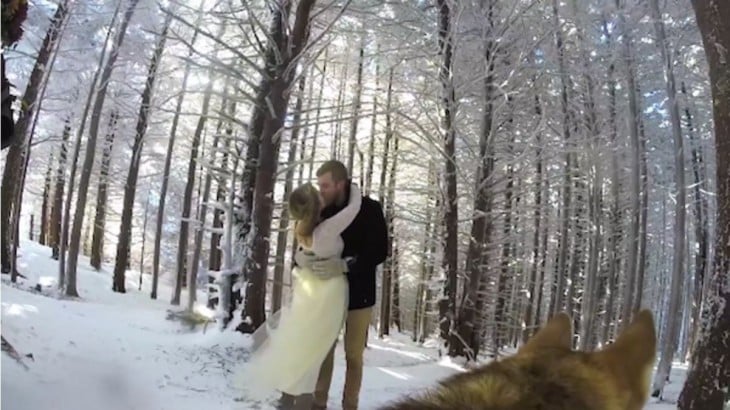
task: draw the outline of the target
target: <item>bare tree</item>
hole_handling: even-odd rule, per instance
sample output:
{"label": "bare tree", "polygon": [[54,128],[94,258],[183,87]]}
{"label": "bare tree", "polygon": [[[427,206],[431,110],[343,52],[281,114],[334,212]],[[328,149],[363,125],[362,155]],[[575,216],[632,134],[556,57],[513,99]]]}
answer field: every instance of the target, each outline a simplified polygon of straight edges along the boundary
{"label": "bare tree", "polygon": [[639,249],[640,205],[640,160],[641,154],[640,150],[639,119],[640,112],[638,98],[636,75],[634,65],[634,57],[631,30],[627,25],[626,20],[620,0],[616,0],[616,7],[618,11],[619,26],[618,30],[621,34],[622,42],[622,54],[627,84],[626,84],[629,102],[628,115],[628,122],[631,145],[630,214],[629,230],[627,234],[627,239],[628,252],[623,293],[623,298],[621,314],[621,328],[623,329],[631,323],[633,301],[635,296],[637,267]]}
{"label": "bare tree", "polygon": [[[172,15],[168,14],[166,18],[150,61],[146,81],[141,100],[137,123],[135,129],[135,136],[132,148],[132,157],[125,184],[122,214],[116,252],[112,290],[121,293],[126,293],[126,270],[130,263],[131,233],[133,213],[141,155],[149,118],[150,109],[159,62],[163,52]],[[130,7],[138,0],[131,0]]]}
{"label": "bare tree", "polygon": [[49,226],[49,214],[51,198],[50,198],[52,186],[53,176],[54,157],[53,152],[51,152],[46,173],[44,180],[43,191],[42,196],[41,215],[39,239],[39,243],[46,246],[49,242],[49,234],[48,230]]}
{"label": "bare tree", "polygon": [[[126,29],[134,11],[138,0],[132,0],[123,18],[114,38],[108,60],[104,61],[109,40],[118,14],[121,9],[121,1],[117,6],[107,33],[97,69],[94,74],[79,128],[77,132],[74,152],[71,163],[71,170],[69,180],[69,193],[66,198],[61,236],[59,264],[59,288],[64,288],[67,277],[66,246],[68,245],[70,254],[68,264],[74,270],[73,275],[75,274],[79,249],[80,234],[89,182],[95,154],[95,146],[100,126],[101,115],[107,91],[113,69],[126,33]],[[69,243],[69,230],[71,226],[71,206],[73,199],[74,186],[82,138],[89,108],[95,95],[84,164],[82,168],[82,175],[80,179],[73,230],[77,236],[73,243]],[[77,293],[74,284],[71,290],[66,293]],[[101,84],[97,90],[97,82],[101,75]]]}
{"label": "bare tree", "polygon": [[280,138],[288,106],[289,93],[287,91],[293,84],[300,55],[307,41],[310,21],[310,16],[315,0],[303,0],[298,3],[292,28],[287,30],[286,17],[292,4],[288,1],[274,10],[265,61],[265,71],[267,75],[260,81],[259,92],[266,91],[264,95],[268,104],[258,101],[252,124],[256,125],[257,115],[261,117],[261,131],[258,139],[259,149],[253,201],[256,205],[250,218],[256,227],[250,240],[251,248],[249,269],[246,269],[247,278],[244,308],[242,312],[245,322],[255,329],[265,321],[265,295],[269,250],[268,246],[273,208],[273,190],[276,178]]}
{"label": "bare tree", "polygon": [[101,163],[99,176],[96,208],[93,226],[93,233],[90,263],[96,270],[100,271],[104,253],[104,243],[107,201],[108,197],[108,186],[109,170],[112,157],[113,146],[115,137],[118,114],[116,110],[111,112]]}
{"label": "bare tree", "polygon": [[[362,31],[358,57],[357,77],[352,112],[352,117],[350,125],[350,132],[347,158],[347,168],[354,174],[354,159],[355,151],[358,150],[357,145],[357,134],[360,116],[363,84],[363,72],[365,49],[366,31]],[[360,177],[363,178],[362,172]]]}
{"label": "bare tree", "polygon": [[60,252],[60,246],[62,223],[62,215],[64,191],[66,179],[66,165],[68,154],[68,142],[70,135],[70,119],[67,119],[62,134],[62,139],[59,150],[59,159],[56,169],[52,206],[50,219],[49,236],[49,244],[52,249],[52,258],[58,261]]}
{"label": "bare tree", "polygon": [[438,27],[439,53],[442,60],[440,64],[439,75],[442,91],[442,104],[441,129],[444,146],[444,176],[446,188],[445,196],[442,203],[445,208],[443,222],[445,226],[444,254],[443,263],[446,279],[443,290],[443,297],[439,302],[439,312],[440,334],[442,340],[448,340],[452,328],[456,310],[456,304],[458,261],[458,231],[457,172],[455,151],[455,131],[456,101],[453,79],[453,36],[451,3],[445,0],[436,0],[439,8],[439,22]]}
{"label": "bare tree", "polygon": [[727,281],[730,270],[730,160],[730,112],[727,108],[730,100],[730,73],[727,69],[728,51],[730,47],[730,4],[705,0],[692,1],[708,61],[711,88],[715,137],[717,216],[712,280],[706,296],[702,330],[694,349],[686,383],[679,397],[678,408],[682,410],[709,410],[722,409],[727,399],[727,392],[730,387],[730,337],[730,286]]}
{"label": "bare tree", "polygon": [[471,360],[475,359],[474,352],[481,343],[481,336],[474,331],[477,318],[482,312],[476,312],[477,294],[484,270],[481,262],[485,254],[491,230],[492,182],[495,162],[494,157],[494,102],[497,92],[495,85],[495,53],[497,46],[494,40],[494,1],[489,1],[484,6],[486,30],[484,41],[484,64],[485,68],[483,87],[483,107],[479,137],[479,159],[477,166],[475,182],[475,195],[471,229],[466,264],[466,277],[463,283],[463,302],[458,311],[457,323],[453,326],[458,330],[451,335],[449,346],[449,356],[465,356]]}
{"label": "bare tree", "polygon": [[684,282],[685,235],[685,208],[686,198],[683,137],[681,128],[679,110],[676,94],[676,88],[673,57],[670,51],[660,10],[658,0],[651,0],[650,5],[656,33],[657,44],[660,49],[663,62],[666,84],[667,102],[674,145],[674,168],[676,191],[676,206],[675,211],[673,256],[671,284],[669,298],[669,305],[662,324],[665,330],[659,344],[660,358],[654,378],[652,389],[652,396],[661,396],[664,387],[670,373],[672,361],[677,349],[682,316],[681,311],[681,293]]}
{"label": "bare tree", "polygon": [[[193,191],[195,184],[195,179],[196,165],[199,159],[199,150],[203,131],[207,119],[212,92],[213,81],[209,81],[205,90],[200,115],[193,137],[187,171],[187,181],[184,193],[182,214],[180,221],[180,229],[178,237],[178,243],[175,286],[171,304],[176,305],[180,304],[182,288],[186,277],[186,269],[192,269],[186,263],[188,259],[188,243]],[[187,286],[195,286],[188,282]]]}
{"label": "bare tree", "polygon": [[[191,63],[190,59],[194,52],[194,48],[199,32],[198,28],[202,20],[203,6],[204,2],[201,3],[198,16],[190,44],[190,48],[185,65],[181,87],[181,91],[177,97],[175,113],[172,120],[168,141],[161,185],[160,190],[160,196],[157,211],[155,233],[153,251],[153,271],[151,295],[151,299],[156,299],[158,290],[160,257],[162,235],[162,231],[165,220],[164,218],[172,157],[177,134],[177,129],[184,99],[187,89],[187,85],[191,69]],[[173,11],[168,11],[168,13],[173,13]]]}
{"label": "bare tree", "polygon": [[301,125],[301,121],[303,102],[306,85],[306,76],[302,75],[299,80],[298,90],[298,94],[294,110],[294,117],[292,123],[289,139],[288,155],[287,160],[288,167],[285,174],[285,184],[283,197],[281,202],[282,206],[278,229],[276,257],[272,290],[272,312],[276,312],[281,308],[283,292],[283,283],[285,263],[285,256],[289,231],[289,214],[287,205],[287,200],[293,188],[293,183],[297,152],[297,147]]}
{"label": "bare tree", "polygon": [[69,0],[64,0],[57,8],[39,50],[24,93],[21,100],[19,118],[15,125],[14,132],[17,137],[9,147],[4,168],[0,193],[0,218],[3,222],[0,227],[2,272],[17,275],[16,259],[11,254],[11,247],[13,233],[19,224],[18,218],[11,218],[11,215],[19,215],[17,199],[23,190],[22,175],[23,166],[29,154],[29,128],[39,105],[38,97],[44,83],[48,81],[47,67],[60,35],[69,10]]}

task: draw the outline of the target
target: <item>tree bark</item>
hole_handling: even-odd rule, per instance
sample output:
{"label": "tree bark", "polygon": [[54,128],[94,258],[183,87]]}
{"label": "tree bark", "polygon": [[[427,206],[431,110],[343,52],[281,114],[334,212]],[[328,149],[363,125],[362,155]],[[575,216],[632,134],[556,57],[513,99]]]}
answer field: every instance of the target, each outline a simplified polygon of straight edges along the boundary
{"label": "tree bark", "polygon": [[556,28],[555,35],[556,48],[558,53],[558,59],[561,82],[561,95],[562,129],[565,147],[565,164],[562,191],[562,204],[560,211],[561,225],[558,246],[558,259],[554,275],[554,288],[551,294],[550,308],[553,315],[565,308],[565,287],[567,268],[568,251],[570,244],[569,231],[571,220],[573,177],[572,179],[573,159],[571,153],[573,146],[571,135],[571,117],[568,92],[570,80],[565,61],[564,41],[559,16],[558,4],[557,0],[553,0],[552,6],[553,14],[553,22]]}
{"label": "tree bark", "polygon": [[354,157],[357,145],[357,135],[361,106],[361,102],[363,78],[363,72],[365,49],[365,41],[367,31],[363,30],[361,37],[361,43],[359,49],[358,57],[357,80],[353,105],[348,148],[348,155],[347,166],[349,171],[354,174]]}
{"label": "tree bark", "polygon": [[51,212],[49,232],[50,236],[49,243],[52,249],[52,259],[57,260],[59,259],[62,222],[62,215],[64,191],[66,179],[66,166],[68,150],[68,142],[70,135],[70,119],[67,119],[63,131],[61,145],[59,151],[59,158],[56,171],[54,186],[54,195]]}
{"label": "tree bark", "polygon": [[683,138],[680,121],[679,109],[676,96],[676,86],[673,67],[673,60],[666,37],[664,25],[659,7],[658,0],[650,0],[650,6],[655,27],[657,43],[660,49],[663,62],[666,84],[667,102],[674,145],[674,167],[676,191],[676,205],[675,212],[673,254],[673,265],[669,298],[669,305],[662,324],[665,330],[657,349],[661,352],[652,388],[652,395],[656,397],[662,395],[663,389],[669,377],[673,358],[677,349],[682,316],[681,295],[684,282],[685,235],[685,206],[686,198]]}
{"label": "tree bark", "polygon": [[[373,175],[375,142],[377,134],[377,124],[378,96],[380,92],[380,88],[379,84],[380,78],[380,61],[376,56],[375,65],[375,86],[373,96],[373,104],[372,102],[373,110],[371,120],[371,134],[368,146],[368,157],[367,168],[364,176],[365,180],[363,185],[364,193],[367,197],[370,195],[372,187]],[[379,55],[379,46],[377,49],[376,55]]]}
{"label": "tree bark", "polygon": [[[310,14],[316,0],[302,0],[297,5],[295,22],[290,32],[286,30],[285,18],[291,5],[288,1],[274,12],[268,46],[265,70],[269,78],[263,78],[260,86],[260,90],[267,90],[267,100],[271,108],[261,112],[263,125],[259,140],[260,147],[256,173],[252,220],[255,224],[251,242],[252,243],[245,296],[245,306],[242,313],[246,323],[255,329],[265,321],[265,296],[269,251],[269,240],[273,207],[273,192],[276,178],[280,137],[282,131],[288,106],[289,95],[287,91],[293,83],[299,56],[308,38]],[[265,106],[259,106],[257,110],[262,110]]]}
{"label": "tree bark", "polygon": [[[168,15],[165,20],[164,25],[151,59],[146,82],[141,101],[137,124],[135,130],[135,137],[132,149],[132,157],[125,185],[120,231],[118,238],[112,290],[116,292],[126,293],[125,273],[130,261],[129,255],[130,249],[133,212],[135,201],[136,189],[142,150],[148,123],[150,108],[159,62],[163,52],[172,15]],[[130,9],[139,0],[131,0]]]}
{"label": "tree bark", "polygon": [[391,297],[387,306],[388,310],[385,317],[388,323],[387,330],[391,322],[400,333],[401,329],[400,290],[400,284],[398,268],[398,251],[396,239],[395,214],[396,176],[398,160],[399,138],[395,128],[391,132],[393,135],[391,150],[392,159],[390,163],[389,178],[387,191],[386,210],[386,219],[390,232],[388,238],[395,238],[389,243],[390,247],[389,256],[384,267],[384,275],[387,268],[388,274]]}
{"label": "tree bark", "polygon": [[636,75],[634,67],[632,37],[620,4],[620,0],[615,0],[618,11],[619,26],[618,30],[621,34],[622,42],[622,56],[624,60],[627,92],[629,101],[628,116],[628,122],[631,145],[630,204],[630,219],[627,237],[628,254],[626,263],[621,314],[621,329],[625,329],[631,322],[632,316],[632,310],[636,285],[637,263],[639,250],[640,210],[640,166],[641,158],[639,128],[639,108]]}
{"label": "tree bark", "polygon": [[98,91],[91,119],[90,130],[86,145],[86,151],[79,182],[74,218],[69,240],[66,291],[66,295],[70,297],[78,297],[76,286],[76,281],[81,233],[86,207],[87,196],[96,152],[96,145],[100,123],[101,115],[113,69],[127,31],[127,27],[136,7],[138,0],[131,0],[128,7],[114,41],[112,50],[101,78],[101,85]]}
{"label": "tree bark", "polygon": [[188,60],[185,65],[180,93],[177,98],[175,111],[172,121],[168,142],[160,190],[160,196],[157,211],[155,233],[153,249],[153,264],[151,298],[157,300],[157,295],[159,280],[159,272],[161,245],[163,230],[165,209],[173,151],[176,140],[178,124],[182,109],[182,105],[187,91],[187,85],[191,69],[191,65],[190,60],[194,53],[194,46],[199,33],[197,29],[200,24],[202,16],[204,2],[201,3],[195,27],[190,43],[190,49],[187,56]]}
{"label": "tree bark", "polygon": [[[171,303],[173,305],[179,305],[181,301],[181,295],[187,272],[194,270],[194,266],[186,266],[188,261],[188,249],[190,222],[192,208],[193,194],[196,178],[195,174],[200,156],[199,151],[201,143],[201,138],[208,116],[210,102],[212,97],[214,77],[212,72],[208,75],[212,77],[208,83],[204,92],[201,111],[193,136],[187,171],[187,181],[184,193],[183,202],[183,208],[180,223],[180,230],[178,236],[178,244],[176,266],[176,277],[174,291]],[[188,281],[187,286],[194,286],[194,277],[192,282]],[[192,308],[191,301],[188,301],[189,306]],[[191,296],[196,295],[191,292]]]}
{"label": "tree bark", "polygon": [[50,236],[48,231],[49,225],[49,215],[51,188],[52,183],[54,159],[53,153],[52,151],[49,160],[48,166],[44,180],[44,187],[42,197],[41,214],[39,238],[39,244],[44,245],[48,245]]}
{"label": "tree bark", "polygon": [[[615,295],[618,284],[617,280],[620,267],[619,249],[622,235],[621,220],[620,177],[619,154],[617,138],[618,133],[616,107],[616,100],[617,82],[615,78],[615,64],[613,60],[609,65],[607,82],[609,95],[608,107],[609,111],[609,140],[611,151],[611,197],[610,218],[607,229],[608,247],[608,260],[607,275],[604,293],[606,297],[604,308],[605,313],[603,318],[602,329],[600,335],[600,343],[606,343],[609,339],[614,317]],[[608,46],[613,49],[612,34],[608,27],[607,19],[603,17],[602,22],[602,31],[607,40]]]}
{"label": "tree bark", "polygon": [[717,217],[716,221],[715,252],[711,285],[706,295],[702,331],[697,341],[686,382],[679,398],[678,406],[679,410],[719,410],[723,408],[730,382],[730,320],[730,218],[730,160],[730,112],[727,108],[730,104],[730,72],[727,68],[730,46],[730,3],[705,0],[693,0],[693,5],[708,61],[710,82],[713,101],[713,115],[715,135]]}
{"label": "tree bark", "polygon": [[[542,194],[543,186],[543,160],[542,133],[538,131],[535,135],[535,189],[534,193],[535,201],[534,221],[535,227],[532,243],[532,264],[529,279],[527,283],[528,289],[528,298],[523,321],[525,325],[522,334],[522,342],[526,343],[534,332],[539,322],[539,316],[535,313],[539,311],[538,295],[542,287],[542,271],[539,279],[538,273],[540,262],[540,242],[543,198]],[[535,114],[538,119],[538,122],[542,122],[543,112],[541,101],[538,93],[534,95],[535,105]],[[533,88],[538,87],[534,77],[532,83]]]}
{"label": "tree bark", "polygon": [[[58,285],[60,290],[65,286],[66,276],[66,249],[68,245],[69,231],[71,220],[71,210],[78,163],[86,121],[95,95],[97,96],[92,115],[91,132],[98,131],[101,112],[101,105],[97,110],[97,105],[103,104],[102,99],[98,98],[108,85],[113,65],[107,61],[105,66],[105,58],[114,25],[123,3],[119,2],[116,8],[107,32],[97,68],[92,79],[90,88],[81,118],[81,122],[77,131],[73,155],[72,154],[68,194],[65,201],[60,236],[58,256],[59,276]],[[109,60],[117,60],[111,56],[118,54],[119,45],[113,43]],[[102,75],[102,85],[97,91],[97,85],[100,75]]]}
{"label": "tree bark", "polygon": [[488,239],[487,233],[491,228],[492,181],[495,161],[493,147],[494,98],[496,97],[495,78],[495,58],[494,53],[496,46],[492,39],[494,1],[490,1],[485,7],[487,29],[484,59],[486,69],[483,85],[484,90],[483,109],[479,139],[479,162],[477,163],[474,205],[466,264],[466,277],[463,283],[463,300],[453,326],[456,331],[450,334],[449,347],[449,355],[453,357],[462,356],[475,361],[474,349],[481,343],[479,335],[474,332],[475,322],[480,312],[476,311],[477,294],[484,269],[483,260],[487,251]]}
{"label": "tree bark", "polygon": [[299,80],[298,95],[294,110],[294,115],[290,135],[287,161],[288,167],[285,174],[285,184],[284,191],[281,203],[282,208],[278,228],[276,257],[272,290],[272,313],[277,312],[281,308],[283,296],[283,285],[286,253],[290,219],[287,204],[287,200],[293,188],[293,183],[297,151],[297,146],[301,124],[302,111],[304,95],[306,88],[306,78],[303,74]]}
{"label": "tree bark", "polygon": [[[708,269],[709,245],[708,199],[702,192],[707,192],[707,179],[703,148],[697,140],[693,119],[689,106],[686,106],[684,111],[685,115],[685,121],[691,148],[692,167],[694,180],[693,187],[693,208],[695,220],[695,239],[697,243],[697,249],[695,255],[695,259],[693,279],[693,292],[691,300],[691,328],[689,336],[689,345],[690,349],[694,344],[701,326],[700,321],[700,314],[702,307],[704,282]],[[680,88],[684,98],[688,99],[686,88],[683,81]]]}
{"label": "tree bark", "polygon": [[108,195],[107,191],[110,165],[112,157],[113,145],[115,139],[117,119],[118,115],[116,111],[112,111],[110,117],[109,125],[106,136],[106,141],[102,158],[98,185],[97,202],[93,227],[93,233],[90,263],[97,271],[101,269],[104,253],[104,244],[106,213]]}
{"label": "tree bark", "polygon": [[[386,127],[379,187],[379,202],[387,208],[386,197],[386,178],[387,174],[389,157],[393,135],[393,125],[391,109],[392,105],[392,94],[394,70],[392,66],[389,73],[389,80],[386,101]],[[383,267],[382,273],[381,288],[380,323],[378,334],[379,339],[389,334],[390,326],[390,318],[392,279],[391,269],[389,267],[392,254],[392,248],[389,248],[389,254]],[[389,235],[393,234],[393,227],[391,223],[389,226]]]}
{"label": "tree bark", "polygon": [[14,129],[15,139],[8,149],[5,163],[0,191],[0,218],[3,222],[0,226],[0,258],[2,262],[2,272],[17,275],[16,259],[12,254],[10,246],[18,241],[17,235],[14,243],[13,236],[19,222],[14,215],[19,214],[17,209],[20,205],[17,201],[19,194],[23,189],[22,178],[23,166],[29,154],[29,135],[28,131],[33,117],[37,115],[38,99],[44,80],[48,82],[47,66],[60,35],[68,10],[69,0],[64,0],[57,8],[39,50],[25,90],[20,103],[19,117]]}
{"label": "tree bark", "polygon": [[[216,200],[218,204],[213,215],[213,231],[211,235],[209,264],[208,265],[209,276],[208,281],[209,285],[208,292],[208,307],[212,309],[219,303],[220,298],[220,294],[213,296],[215,278],[209,275],[212,272],[217,272],[221,270],[222,262],[222,253],[221,249],[222,233],[224,229],[224,217],[223,204],[227,203],[226,180],[227,175],[223,174],[217,177],[217,185]],[[227,171],[229,164],[229,159],[233,134],[232,122],[227,118],[225,132],[226,134],[222,157],[219,169],[223,172]],[[228,94],[226,94],[228,116],[232,119],[236,112],[236,102],[234,99],[228,100]],[[235,170],[231,177],[235,180]]]}
{"label": "tree bark", "polygon": [[455,91],[453,81],[453,52],[452,13],[450,3],[446,0],[436,0],[439,8],[439,23],[438,27],[439,54],[442,59],[439,70],[439,78],[442,90],[442,102],[441,130],[444,146],[444,177],[446,188],[445,196],[443,202],[445,209],[443,221],[445,225],[445,231],[443,267],[446,278],[443,290],[443,295],[439,303],[440,338],[448,343],[456,311],[457,276],[458,270],[458,201],[455,147],[456,131],[455,133],[456,102]]}

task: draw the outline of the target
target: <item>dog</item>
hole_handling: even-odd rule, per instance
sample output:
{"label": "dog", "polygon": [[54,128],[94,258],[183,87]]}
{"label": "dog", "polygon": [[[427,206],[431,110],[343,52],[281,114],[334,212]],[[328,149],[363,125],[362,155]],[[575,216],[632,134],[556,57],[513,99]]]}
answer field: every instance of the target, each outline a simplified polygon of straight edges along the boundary
{"label": "dog", "polygon": [[656,336],[653,315],[648,309],[637,314],[632,324],[611,344],[597,352],[572,351],[572,321],[567,314],[562,313],[555,316],[512,356],[493,362],[469,372],[457,374],[440,382],[438,386],[420,396],[410,397],[387,406],[383,410],[641,410],[648,398],[650,379],[656,353]]}

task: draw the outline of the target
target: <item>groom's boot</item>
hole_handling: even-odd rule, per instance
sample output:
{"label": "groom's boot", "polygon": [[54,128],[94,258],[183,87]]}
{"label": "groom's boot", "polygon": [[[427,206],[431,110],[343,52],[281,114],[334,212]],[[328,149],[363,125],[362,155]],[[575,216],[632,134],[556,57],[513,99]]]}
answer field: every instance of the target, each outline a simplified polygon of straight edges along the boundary
{"label": "groom's boot", "polygon": [[314,396],[313,394],[304,394],[297,396],[294,403],[293,410],[310,410],[312,407]]}

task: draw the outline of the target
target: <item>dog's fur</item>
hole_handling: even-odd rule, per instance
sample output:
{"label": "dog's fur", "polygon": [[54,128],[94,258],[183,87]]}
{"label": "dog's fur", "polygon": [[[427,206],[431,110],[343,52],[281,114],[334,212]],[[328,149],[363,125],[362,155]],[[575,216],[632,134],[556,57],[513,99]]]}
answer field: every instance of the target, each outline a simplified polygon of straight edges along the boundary
{"label": "dog's fur", "polygon": [[634,321],[618,338],[614,343],[597,352],[579,352],[571,350],[572,327],[570,317],[565,314],[557,314],[514,355],[469,372],[458,374],[440,382],[438,387],[420,397],[409,398],[385,408],[389,410],[641,410],[648,396],[649,380],[655,358],[656,338],[653,317],[651,311],[645,310],[638,313]]}

